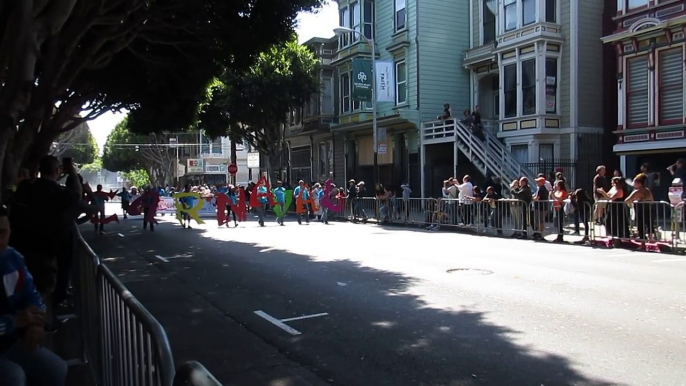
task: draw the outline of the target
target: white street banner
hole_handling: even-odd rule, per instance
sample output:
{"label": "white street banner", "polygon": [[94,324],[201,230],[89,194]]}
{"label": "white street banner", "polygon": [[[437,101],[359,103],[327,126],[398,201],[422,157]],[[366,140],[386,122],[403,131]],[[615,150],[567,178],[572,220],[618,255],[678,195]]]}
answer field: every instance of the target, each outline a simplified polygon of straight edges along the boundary
{"label": "white street banner", "polygon": [[376,61],[375,68],[377,102],[395,102],[394,65],[393,61]]}

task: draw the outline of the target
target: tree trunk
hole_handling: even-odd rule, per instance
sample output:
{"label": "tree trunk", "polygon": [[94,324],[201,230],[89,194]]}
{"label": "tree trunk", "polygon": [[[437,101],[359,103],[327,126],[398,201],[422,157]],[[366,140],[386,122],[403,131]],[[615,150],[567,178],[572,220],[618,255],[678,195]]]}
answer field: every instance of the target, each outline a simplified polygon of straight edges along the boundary
{"label": "tree trunk", "polygon": [[16,175],[14,176],[10,173],[5,172],[7,166],[11,168],[13,167],[5,162],[8,151],[7,150],[15,132],[11,119],[0,119],[0,169],[2,173],[0,180],[0,202],[2,202],[2,195],[6,189],[10,187],[14,182]]}
{"label": "tree trunk", "polygon": [[[229,162],[233,165],[237,165],[237,145],[235,140],[234,139],[230,139],[230,154],[231,162]],[[237,183],[236,178],[237,178],[235,174],[230,176],[230,183],[234,185],[234,187]]]}

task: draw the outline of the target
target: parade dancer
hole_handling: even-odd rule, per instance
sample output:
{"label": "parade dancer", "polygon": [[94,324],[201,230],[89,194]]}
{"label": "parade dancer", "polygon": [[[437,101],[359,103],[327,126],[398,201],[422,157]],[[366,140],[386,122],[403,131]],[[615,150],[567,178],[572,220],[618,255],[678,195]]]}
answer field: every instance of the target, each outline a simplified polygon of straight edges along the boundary
{"label": "parade dancer", "polygon": [[264,224],[265,216],[266,206],[269,201],[268,196],[269,193],[263,181],[260,181],[257,190],[257,195],[258,205],[257,209],[258,217],[258,221],[261,227],[263,227],[266,225]]}
{"label": "parade dancer", "polygon": [[[190,225],[191,217],[187,210],[193,208],[195,205],[195,197],[191,196],[182,197],[179,201],[182,205],[184,210],[182,212],[182,227],[185,229],[192,229]],[[186,185],[184,189],[184,193],[191,193],[191,185]]]}
{"label": "parade dancer", "polygon": [[94,221],[95,232],[98,232],[100,234],[104,234],[104,225],[103,221],[105,218],[105,202],[109,200],[108,195],[102,191],[102,185],[98,184],[96,190],[93,196],[95,205],[98,210],[94,216],[95,222]]}
{"label": "parade dancer", "polygon": [[[299,197],[302,193],[301,199],[306,202],[309,198],[309,191],[305,184],[303,180],[299,180],[299,186],[295,188],[293,194],[295,197]],[[305,220],[308,225],[310,221],[310,208],[309,203],[305,204]],[[298,224],[302,225],[302,213],[298,213],[297,218]]]}
{"label": "parade dancer", "polygon": [[229,224],[229,214],[231,214],[233,218],[235,227],[238,226],[236,218],[236,214],[234,208],[237,207],[237,202],[236,189],[233,185],[229,185],[226,194],[230,202],[230,204],[226,206],[227,214],[227,219],[226,224],[228,228]]}
{"label": "parade dancer", "polygon": [[124,220],[125,219],[127,219],[127,212],[129,208],[131,200],[131,193],[127,191],[126,187],[123,187],[121,192],[117,194],[121,199],[121,206],[123,213]]}
{"label": "parade dancer", "polygon": [[277,181],[277,186],[273,191],[276,203],[280,210],[281,215],[277,217],[277,223],[282,226],[284,226],[284,222],[283,218],[285,217],[285,210],[288,208],[285,208],[285,201],[286,191],[283,185],[282,181]]}

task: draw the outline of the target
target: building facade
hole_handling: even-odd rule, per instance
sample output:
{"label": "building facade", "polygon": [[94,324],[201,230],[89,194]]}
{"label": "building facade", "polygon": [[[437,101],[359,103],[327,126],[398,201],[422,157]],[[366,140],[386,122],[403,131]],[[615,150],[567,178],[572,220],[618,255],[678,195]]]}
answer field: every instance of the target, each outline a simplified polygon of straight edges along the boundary
{"label": "building facade", "polygon": [[236,163],[238,170],[233,182],[227,167],[231,164],[231,140],[227,137],[222,137],[211,139],[199,133],[182,133],[174,136],[178,137],[178,159],[181,166],[179,176],[180,184],[190,183],[195,185],[205,183],[212,185],[220,185],[234,182],[245,186],[254,176],[259,176],[260,168],[248,169],[248,157],[249,149],[242,143],[236,143]]}
{"label": "building facade", "polygon": [[356,58],[371,58],[370,40],[375,43],[376,59],[392,63],[395,86],[395,102],[377,104],[379,178],[381,183],[396,190],[402,182],[409,182],[415,194],[420,194],[422,162],[419,129],[423,121],[433,119],[442,112],[445,102],[457,106],[468,106],[469,73],[460,67],[461,52],[469,47],[467,23],[461,23],[456,16],[468,14],[467,2],[448,2],[437,0],[337,0],[341,25],[360,32],[366,39],[361,38],[355,34],[345,34],[338,37],[338,46],[333,63],[337,71],[339,117],[331,126],[334,139],[335,176],[338,184],[350,179],[372,181],[374,156],[372,122],[372,104],[352,101],[352,61]]}
{"label": "building facade", "polygon": [[329,127],[337,113],[336,92],[337,83],[335,73],[335,69],[331,64],[334,57],[338,42],[337,38],[321,38],[315,37],[302,44],[309,48],[319,60],[318,78],[321,85],[321,91],[313,95],[308,103],[301,109],[292,111],[289,115],[284,134],[286,140],[289,157],[288,174],[285,178],[294,186],[300,179],[309,182],[323,181],[334,178],[334,140]]}
{"label": "building facade", "polygon": [[581,182],[592,178],[595,164],[600,163],[603,139],[603,46],[600,41],[602,35],[604,0],[470,0],[470,48],[464,52],[463,66],[470,71],[469,92],[472,107],[479,105],[486,129],[499,138],[516,161],[538,174],[538,165],[553,165],[566,162],[575,163],[575,167],[566,172],[573,185],[585,185]]}
{"label": "building facade", "polygon": [[676,0],[617,0],[616,5],[614,32],[602,39],[604,43],[615,47],[617,58],[616,73],[617,111],[616,144],[613,151],[620,156],[622,170],[628,175],[636,174],[641,164],[648,162],[667,182],[659,185],[663,191],[670,184],[669,175],[665,169],[686,153],[686,103],[684,81],[686,42],[686,2]]}

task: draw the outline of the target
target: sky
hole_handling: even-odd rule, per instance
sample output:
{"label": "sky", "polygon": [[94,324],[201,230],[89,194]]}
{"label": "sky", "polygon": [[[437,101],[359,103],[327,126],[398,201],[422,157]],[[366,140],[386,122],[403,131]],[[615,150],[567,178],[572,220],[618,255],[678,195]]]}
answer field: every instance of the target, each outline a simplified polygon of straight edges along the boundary
{"label": "sky", "polygon": [[[301,13],[298,18],[298,25],[296,29],[300,43],[304,42],[314,37],[321,37],[328,38],[333,36],[333,30],[338,24],[338,16],[337,5],[334,1],[330,0],[316,13]],[[108,136],[115,126],[124,119],[126,113],[114,113],[108,112],[94,120],[89,122],[90,129],[99,147],[100,151],[103,149]]]}

